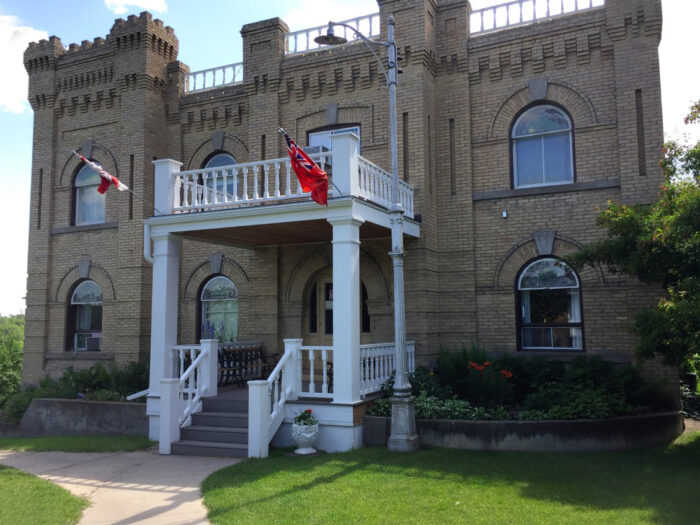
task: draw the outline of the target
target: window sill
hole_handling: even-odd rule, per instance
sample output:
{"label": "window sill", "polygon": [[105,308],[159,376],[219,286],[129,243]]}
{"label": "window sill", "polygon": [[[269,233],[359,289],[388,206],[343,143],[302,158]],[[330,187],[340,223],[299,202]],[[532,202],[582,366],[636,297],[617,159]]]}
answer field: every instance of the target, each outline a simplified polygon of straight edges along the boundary
{"label": "window sill", "polygon": [[110,229],[114,229],[118,228],[118,222],[106,222],[104,223],[88,225],[74,226],[61,227],[55,228],[51,230],[51,235],[55,235],[71,233],[91,231],[96,231]]}
{"label": "window sill", "polygon": [[90,351],[81,351],[73,353],[72,351],[67,351],[63,352],[50,352],[44,355],[46,360],[68,360],[73,361],[77,360],[84,361],[101,361],[114,360],[114,353],[110,352]]}
{"label": "window sill", "polygon": [[516,189],[499,190],[475,193],[471,196],[473,201],[478,201],[520,197],[561,193],[569,192],[597,190],[620,187],[620,180],[618,177],[587,182],[577,182],[573,183],[547,186],[539,186],[526,188]]}

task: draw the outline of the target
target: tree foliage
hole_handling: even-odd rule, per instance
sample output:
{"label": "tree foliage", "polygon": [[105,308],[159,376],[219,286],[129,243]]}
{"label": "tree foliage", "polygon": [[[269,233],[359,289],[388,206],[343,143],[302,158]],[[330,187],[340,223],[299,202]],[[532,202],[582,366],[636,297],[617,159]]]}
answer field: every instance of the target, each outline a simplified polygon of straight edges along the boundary
{"label": "tree foliage", "polygon": [[7,399],[19,390],[21,382],[22,357],[24,330],[24,315],[16,315],[7,317],[0,316],[0,407],[2,407]]}
{"label": "tree foliage", "polygon": [[[668,364],[682,365],[698,361],[700,350],[700,142],[688,146],[674,140],[665,144],[664,158],[660,162],[665,178],[658,201],[648,206],[627,206],[610,202],[607,208],[599,213],[598,224],[608,231],[608,239],[586,246],[568,260],[573,267],[602,264],[612,272],[630,275],[643,282],[661,285],[667,292],[654,308],[641,310],[636,316],[632,329],[640,337],[636,350],[641,357],[662,356]],[[697,101],[686,119],[687,123],[700,123],[700,101]]]}

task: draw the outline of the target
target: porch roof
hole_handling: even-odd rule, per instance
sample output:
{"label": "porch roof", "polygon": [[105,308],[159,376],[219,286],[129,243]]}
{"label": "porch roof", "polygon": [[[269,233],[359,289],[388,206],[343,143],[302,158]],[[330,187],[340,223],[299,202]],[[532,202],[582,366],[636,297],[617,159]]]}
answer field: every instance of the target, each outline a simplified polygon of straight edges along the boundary
{"label": "porch roof", "polygon": [[[360,232],[360,240],[391,237],[389,213],[379,205],[356,197],[344,196],[329,199],[327,208],[309,201],[192,213],[153,216],[143,222],[151,228],[151,235],[155,237],[173,233],[188,238],[221,244],[246,247],[327,242],[332,241],[332,227],[329,221],[351,218],[363,222]],[[416,238],[420,236],[420,224],[412,219],[404,218],[404,234]]]}

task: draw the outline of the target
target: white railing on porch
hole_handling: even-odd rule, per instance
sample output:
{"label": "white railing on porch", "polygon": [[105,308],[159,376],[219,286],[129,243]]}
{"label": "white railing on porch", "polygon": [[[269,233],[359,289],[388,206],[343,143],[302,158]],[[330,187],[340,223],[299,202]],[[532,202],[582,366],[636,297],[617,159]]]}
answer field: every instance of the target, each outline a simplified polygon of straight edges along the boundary
{"label": "white railing on porch", "polygon": [[[361,383],[360,392],[362,396],[380,391],[382,384],[388,380],[395,369],[395,343],[391,343],[365,344],[360,346],[360,373]],[[406,344],[408,360],[408,372],[411,373],[415,372],[415,343],[409,340]]]}
{"label": "white railing on porch", "polygon": [[[204,211],[225,208],[247,206],[273,201],[281,201],[309,196],[308,192],[303,191],[291,166],[289,158],[277,159],[212,168],[193,170],[175,173],[173,178],[174,192],[173,212],[180,213]],[[329,151],[310,155],[324,172],[328,167],[331,155]]]}
{"label": "white railing on porch", "polygon": [[332,383],[332,364],[333,346],[299,346],[299,357],[297,360],[297,390],[303,397],[331,397],[329,387]]}
{"label": "white railing on porch", "polygon": [[[302,339],[284,339],[285,352],[273,371],[266,380],[248,381],[249,393],[249,419],[248,452],[249,457],[267,457],[269,444],[283,421],[286,402],[300,398],[321,398],[333,401],[332,374],[332,356],[333,348],[329,346],[302,346]],[[360,392],[362,396],[380,391],[382,383],[388,380],[395,369],[394,362],[395,344],[391,343],[367,344],[360,346],[360,360],[361,388]],[[411,373],[415,371],[415,342],[407,341],[408,369]]]}
{"label": "white railing on porch", "polygon": [[171,444],[180,438],[180,428],[189,424],[191,420],[191,415],[201,410],[201,401],[204,396],[216,396],[217,389],[218,340],[201,340],[201,345],[179,345],[170,349],[170,377],[161,380],[161,397],[159,450],[161,454],[170,454]]}
{"label": "white railing on porch", "polygon": [[[328,25],[324,25],[288,33],[285,36],[285,54],[289,55],[293,54],[302,53],[321,48],[322,46],[314,41],[315,38],[326,33]],[[371,14],[347,20],[341,22],[349,25],[361,33],[370,38],[379,36],[380,32],[380,17],[378,12]],[[353,31],[345,27],[336,25],[334,28],[336,36],[343,36],[349,42],[359,40]]]}
{"label": "white railing on porch", "polygon": [[203,70],[192,72],[185,75],[185,81],[184,92],[187,94],[230,85],[240,84],[243,80],[243,63],[236,63]]}
{"label": "white railing on porch", "polygon": [[469,21],[470,35],[478,35],[509,28],[530,24],[541,21],[592,9],[604,7],[606,0],[517,0],[477,10],[471,12]]}

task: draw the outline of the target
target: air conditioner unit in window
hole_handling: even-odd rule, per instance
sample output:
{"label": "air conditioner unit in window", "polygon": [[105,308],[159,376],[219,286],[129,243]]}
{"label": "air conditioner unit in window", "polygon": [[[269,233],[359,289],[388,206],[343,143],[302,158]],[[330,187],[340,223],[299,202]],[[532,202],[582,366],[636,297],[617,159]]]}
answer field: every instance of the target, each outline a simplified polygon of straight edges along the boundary
{"label": "air conditioner unit in window", "polygon": [[92,337],[88,337],[90,338],[86,338],[86,350],[89,351],[99,351],[100,349],[100,343],[101,339],[100,338]]}

